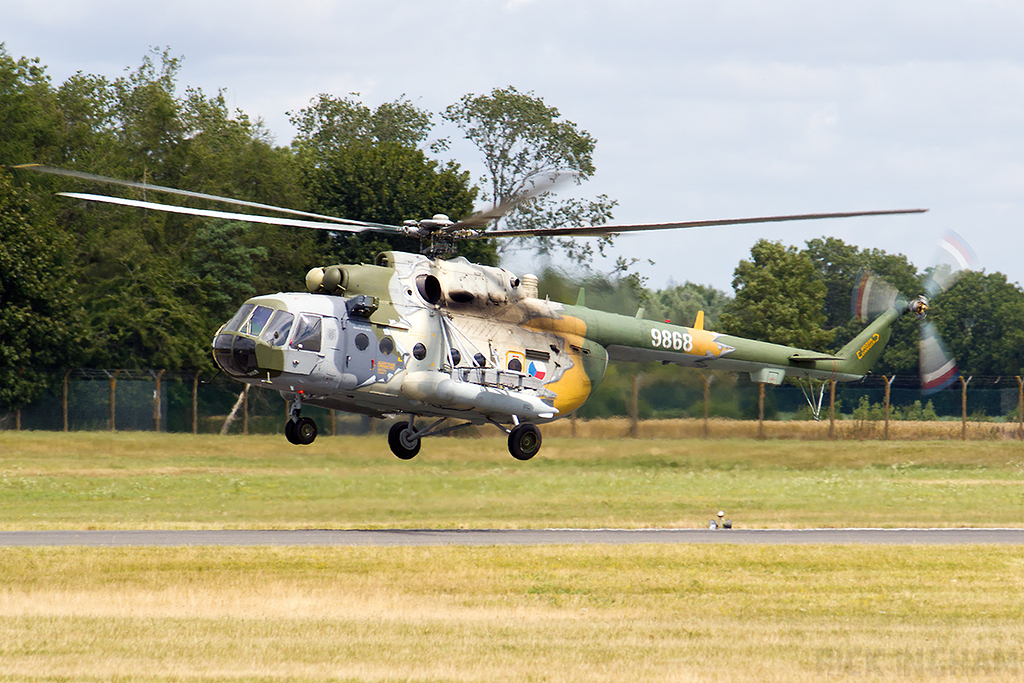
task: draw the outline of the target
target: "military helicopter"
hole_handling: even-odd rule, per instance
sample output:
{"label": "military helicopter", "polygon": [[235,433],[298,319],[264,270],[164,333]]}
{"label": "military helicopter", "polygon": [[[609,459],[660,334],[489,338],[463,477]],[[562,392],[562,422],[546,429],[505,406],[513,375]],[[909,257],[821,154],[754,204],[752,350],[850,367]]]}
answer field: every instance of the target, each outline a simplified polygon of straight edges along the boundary
{"label": "military helicopter", "polygon": [[597,236],[641,231],[917,213],[925,209],[806,214],[648,224],[588,226],[556,229],[485,231],[486,225],[529,196],[457,222],[442,214],[398,226],[356,221],[38,165],[25,165],[18,168],[298,216],[289,218],[201,209],[87,193],[59,193],[65,197],[175,213],[343,232],[371,231],[420,238],[421,253],[383,252],[372,263],[313,267],[305,277],[306,291],[262,295],[247,299],[211,340],[214,361],[226,373],[240,382],[277,391],[291,405],[284,435],[292,444],[311,445],[319,432],[313,419],[302,416],[302,406],[311,405],[376,417],[401,417],[390,429],[387,442],[397,458],[410,459],[418,454],[423,439],[473,425],[491,424],[508,434],[508,450],[515,459],[527,460],[538,454],[543,440],[538,425],[570,415],[585,403],[602,379],[609,361],[651,362],[749,373],[752,382],[777,385],[785,379],[851,381],[861,379],[881,354],[895,320],[908,313],[924,318],[929,300],[891,295],[872,297],[874,318],[858,336],[833,355],[721,334],[705,328],[702,311],[691,326],[665,323],[587,308],[583,292],[574,306],[539,297],[536,276],[472,263],[462,257],[449,258],[458,240],[547,235]]}

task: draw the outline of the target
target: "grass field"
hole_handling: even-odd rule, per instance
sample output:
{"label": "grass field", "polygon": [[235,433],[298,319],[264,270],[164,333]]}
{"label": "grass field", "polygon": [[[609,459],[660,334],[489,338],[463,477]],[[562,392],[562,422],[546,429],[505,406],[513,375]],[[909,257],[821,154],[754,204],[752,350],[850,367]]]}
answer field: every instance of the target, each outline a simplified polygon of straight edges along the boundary
{"label": "grass field", "polygon": [[[0,556],[0,681],[621,681],[1020,680],[1024,673],[1024,557],[1018,547],[750,546],[727,545],[359,548],[4,548]],[[319,438],[310,448],[291,447],[280,437],[0,432],[0,529],[89,528],[263,528],[703,526],[721,508],[740,526],[1023,526],[1024,446],[1018,441],[825,441],[657,438],[629,440],[547,436],[541,455],[526,464],[514,461],[499,438],[429,440],[415,461],[397,461],[380,436]]]}
{"label": "grass field", "polygon": [[1019,680],[1024,673],[1024,560],[1016,548],[973,548],[679,546],[579,547],[8,549],[0,562],[0,681],[622,681]]}
{"label": "grass field", "polygon": [[738,527],[1024,526],[1024,444],[1018,441],[863,442],[726,439],[608,439],[549,437],[537,458],[525,463],[511,459],[501,438],[427,440],[418,458],[405,462],[392,456],[383,437],[321,437],[310,447],[296,447],[275,436],[158,435],[143,432],[97,433],[0,432],[0,529],[93,528],[330,528],[703,527],[718,510],[724,510]]}

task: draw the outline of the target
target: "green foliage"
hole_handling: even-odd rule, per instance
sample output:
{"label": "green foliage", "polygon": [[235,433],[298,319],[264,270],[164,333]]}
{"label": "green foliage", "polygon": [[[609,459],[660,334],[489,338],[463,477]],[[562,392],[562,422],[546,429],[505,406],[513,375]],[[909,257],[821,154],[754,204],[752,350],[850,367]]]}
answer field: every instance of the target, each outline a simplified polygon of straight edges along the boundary
{"label": "green foliage", "polygon": [[[489,189],[483,196],[497,207],[545,185],[556,174],[571,173],[577,185],[595,173],[593,156],[596,140],[573,122],[561,118],[561,113],[531,92],[521,93],[513,87],[503,89],[494,88],[489,95],[468,94],[447,108],[443,116],[458,126],[483,155],[487,173],[480,181]],[[608,221],[617,202],[602,194],[595,200],[568,199],[556,200],[550,192],[544,192],[506,214],[504,227],[511,229],[553,228],[574,225],[600,225]],[[556,246],[578,263],[586,263],[592,254],[595,244],[568,239],[538,238],[530,242],[532,248],[546,253]],[[602,238],[595,243],[600,253],[611,243],[609,238]]]}
{"label": "green foliage", "polygon": [[70,238],[50,222],[34,216],[24,193],[15,188],[8,173],[0,169],[0,319],[0,409],[20,408],[37,398],[64,370],[75,366],[82,358],[83,319],[77,288],[77,268],[71,257]]}
{"label": "green foliage", "polygon": [[831,342],[833,334],[825,328],[826,318],[821,305],[827,290],[811,259],[791,247],[761,239],[751,249],[752,261],[741,261],[736,269],[733,284],[737,296],[725,305],[720,324],[721,331],[730,334],[780,344],[821,351]]}
{"label": "green foliage", "polygon": [[[457,220],[472,213],[477,190],[470,185],[469,175],[453,162],[442,163],[429,158],[418,145],[426,139],[432,124],[430,115],[403,99],[372,109],[350,98],[340,99],[323,94],[314,104],[290,117],[300,132],[293,144],[298,173],[312,210],[329,215],[390,225],[400,225],[406,220],[419,220],[443,213]],[[418,252],[419,242],[411,238],[378,234],[326,233],[318,236],[332,262],[372,262],[378,252],[391,250]],[[458,253],[477,262],[494,265],[497,261],[494,245],[487,241],[460,243]]]}
{"label": "green foliage", "polygon": [[425,141],[433,125],[430,113],[416,107],[403,96],[394,102],[382,104],[375,110],[350,97],[340,98],[321,93],[310,106],[293,113],[289,112],[290,121],[297,128],[297,135],[293,144],[298,148],[314,151],[317,156],[328,157],[339,151],[356,146],[371,146],[379,144],[394,144],[409,148],[416,148]]}
{"label": "green foliage", "polygon": [[55,97],[48,77],[38,59],[32,60],[25,58],[15,59],[8,53],[4,44],[0,42],[0,162],[8,164],[26,163],[33,160],[39,150],[51,150],[56,146],[59,133],[59,120]]}
{"label": "green foliage", "polygon": [[[911,404],[903,407],[890,405],[890,419],[900,421],[935,421],[939,420],[932,401],[928,401],[927,405],[922,405],[922,401],[918,400]],[[871,403],[867,396],[861,395],[857,408],[853,408],[852,419],[859,421],[883,421],[885,417],[885,408],[884,403]]]}
{"label": "green foliage", "polygon": [[670,321],[674,324],[692,326],[699,310],[705,313],[705,329],[716,329],[726,304],[730,299],[726,293],[713,287],[686,282],[685,284],[653,292],[647,300],[648,318]]}
{"label": "green foliage", "polygon": [[950,351],[956,358],[964,375],[1020,375],[1024,370],[1024,293],[1019,286],[1008,282],[1005,275],[999,273],[965,272],[955,285],[936,299],[929,315],[942,335]]}
{"label": "green foliage", "polygon": [[[915,267],[902,255],[891,255],[879,249],[859,249],[832,236],[808,240],[804,254],[811,259],[826,288],[823,305],[827,328],[835,331],[833,346],[839,348],[854,338],[864,328],[864,322],[853,318],[851,307],[852,291],[861,270],[869,270],[880,276],[900,291],[912,296],[921,291],[921,282]],[[918,374],[918,334],[915,321],[907,317],[896,322],[891,340],[873,371],[883,374]]]}

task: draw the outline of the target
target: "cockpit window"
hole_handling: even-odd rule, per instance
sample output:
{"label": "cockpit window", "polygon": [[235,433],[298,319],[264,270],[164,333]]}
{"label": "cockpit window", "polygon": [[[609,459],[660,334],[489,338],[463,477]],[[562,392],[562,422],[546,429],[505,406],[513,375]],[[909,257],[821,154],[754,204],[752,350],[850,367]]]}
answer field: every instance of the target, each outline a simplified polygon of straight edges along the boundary
{"label": "cockpit window", "polygon": [[285,311],[277,310],[260,337],[265,341],[269,342],[272,346],[282,346],[286,343],[291,326],[294,318],[294,315]]}
{"label": "cockpit window", "polygon": [[242,325],[239,331],[252,336],[260,336],[274,311],[274,309],[264,306],[256,306],[256,307],[249,319],[246,323]]}
{"label": "cockpit window", "polygon": [[291,347],[302,350],[320,352],[321,348],[321,317],[310,314],[300,314],[296,327],[294,337],[291,343]]}
{"label": "cockpit window", "polygon": [[255,306],[252,304],[243,304],[240,308],[228,323],[225,328],[226,331],[238,331],[242,325],[247,319]]}

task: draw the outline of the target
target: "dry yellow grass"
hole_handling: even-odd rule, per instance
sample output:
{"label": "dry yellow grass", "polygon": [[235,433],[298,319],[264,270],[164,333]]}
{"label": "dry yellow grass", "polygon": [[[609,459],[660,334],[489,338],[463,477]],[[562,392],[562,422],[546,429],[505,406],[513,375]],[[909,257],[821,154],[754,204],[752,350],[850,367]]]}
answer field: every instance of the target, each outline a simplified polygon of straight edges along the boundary
{"label": "dry yellow grass", "polygon": [[[884,422],[840,420],[834,423],[832,438],[828,418],[818,421],[767,421],[759,425],[758,421],[720,419],[708,419],[708,436],[713,439],[730,438],[758,438],[762,429],[765,439],[819,440],[879,440],[885,437]],[[1016,440],[1021,438],[1018,423],[968,422],[965,433],[960,421],[893,421],[889,422],[889,440],[904,441],[961,440],[962,436],[971,441],[984,440]],[[609,418],[598,420],[562,420],[543,426],[544,436],[558,437],[605,438],[609,439],[626,437],[630,432],[630,421],[625,418]],[[704,438],[705,421],[698,419],[641,420],[638,424],[637,438]]]}
{"label": "dry yellow grass", "polygon": [[627,547],[345,548],[12,549],[0,561],[0,681],[323,681],[642,681],[1019,680],[1024,671],[1024,564],[1017,549],[981,547],[872,547],[633,546]]}

